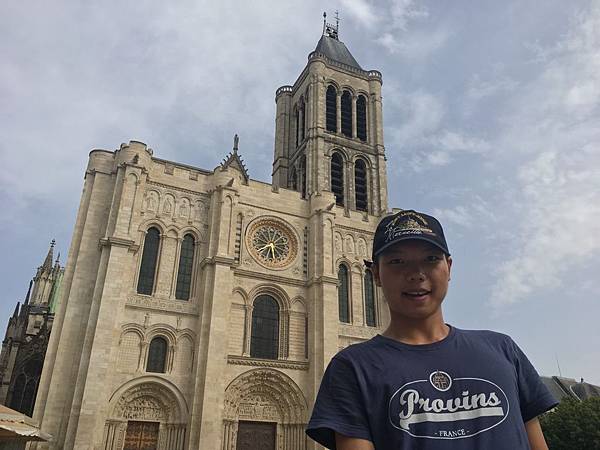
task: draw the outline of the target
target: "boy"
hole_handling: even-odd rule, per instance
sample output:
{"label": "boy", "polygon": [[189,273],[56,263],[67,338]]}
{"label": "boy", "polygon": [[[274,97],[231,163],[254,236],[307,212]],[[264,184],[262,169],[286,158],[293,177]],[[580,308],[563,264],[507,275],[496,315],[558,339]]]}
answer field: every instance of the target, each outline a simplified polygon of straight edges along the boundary
{"label": "boy", "polygon": [[384,333],[366,342],[350,346],[334,356],[324,375],[307,432],[310,437],[328,448],[340,450],[463,449],[530,449],[539,450],[547,448],[537,416],[553,407],[557,404],[526,357],[509,336],[489,331],[470,331],[457,329],[444,323],[441,305],[447,291],[452,262],[441,225],[435,218],[409,209],[382,219],[377,228],[373,244],[372,271],[376,284],[382,288],[390,313],[390,324]]}

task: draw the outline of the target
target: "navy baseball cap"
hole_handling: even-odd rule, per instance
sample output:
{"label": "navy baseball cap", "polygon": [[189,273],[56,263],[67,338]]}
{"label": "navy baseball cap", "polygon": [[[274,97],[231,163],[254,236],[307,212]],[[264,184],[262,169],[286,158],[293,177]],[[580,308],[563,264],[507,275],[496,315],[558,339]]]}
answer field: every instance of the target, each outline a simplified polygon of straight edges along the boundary
{"label": "navy baseball cap", "polygon": [[384,251],[391,246],[399,242],[407,240],[422,240],[430,243],[438,247],[448,256],[450,255],[442,227],[439,221],[435,218],[429,215],[411,210],[404,210],[394,214],[384,217],[377,226],[373,243],[372,257],[374,261]]}

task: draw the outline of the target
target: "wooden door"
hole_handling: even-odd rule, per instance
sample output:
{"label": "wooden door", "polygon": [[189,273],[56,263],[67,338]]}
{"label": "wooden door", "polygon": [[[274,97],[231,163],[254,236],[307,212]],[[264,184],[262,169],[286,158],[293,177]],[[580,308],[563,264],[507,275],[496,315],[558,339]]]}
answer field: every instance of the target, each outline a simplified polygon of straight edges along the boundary
{"label": "wooden door", "polygon": [[157,450],[159,429],[159,422],[128,421],[123,450]]}
{"label": "wooden door", "polygon": [[260,422],[240,421],[238,427],[236,450],[275,450],[276,446],[276,423]]}

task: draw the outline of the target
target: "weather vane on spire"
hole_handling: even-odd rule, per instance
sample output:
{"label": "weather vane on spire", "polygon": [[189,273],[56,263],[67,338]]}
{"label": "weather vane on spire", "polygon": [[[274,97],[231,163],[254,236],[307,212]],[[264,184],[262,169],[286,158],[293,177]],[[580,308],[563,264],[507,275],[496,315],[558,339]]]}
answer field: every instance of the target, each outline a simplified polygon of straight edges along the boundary
{"label": "weather vane on spire", "polygon": [[327,23],[326,19],[327,15],[325,11],[323,14],[323,34],[334,39],[338,40],[339,24],[340,19],[339,18],[339,13],[336,9],[335,13],[335,17],[336,21],[335,25]]}

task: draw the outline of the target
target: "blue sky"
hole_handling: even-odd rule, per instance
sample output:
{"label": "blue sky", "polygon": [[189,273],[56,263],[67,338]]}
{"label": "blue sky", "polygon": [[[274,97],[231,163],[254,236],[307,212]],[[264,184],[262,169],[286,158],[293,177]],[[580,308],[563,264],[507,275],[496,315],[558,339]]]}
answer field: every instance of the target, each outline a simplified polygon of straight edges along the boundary
{"label": "blue sky", "polygon": [[381,70],[384,79],[383,96],[390,207],[417,209],[437,215],[444,224],[454,262],[450,292],[445,303],[446,320],[458,327],[492,329],[511,334],[542,374],[558,374],[557,359],[563,375],[600,384],[600,286],[598,278],[600,263],[600,4],[589,1],[470,1],[344,0],[326,2],[306,1],[291,2],[191,1],[5,2],[0,8],[0,171],[2,282],[0,329],[26,292],[28,281],[42,262],[52,237],[57,240],[57,250],[66,255],[81,191],[88,152],[94,148],[115,149],[132,138],[147,143],[159,157],[212,170],[231,149],[233,133],[240,134],[240,150],[252,178],[270,182],[274,130],[275,88],[293,83],[321,35],[323,8],[341,13],[340,36],[363,68]]}

